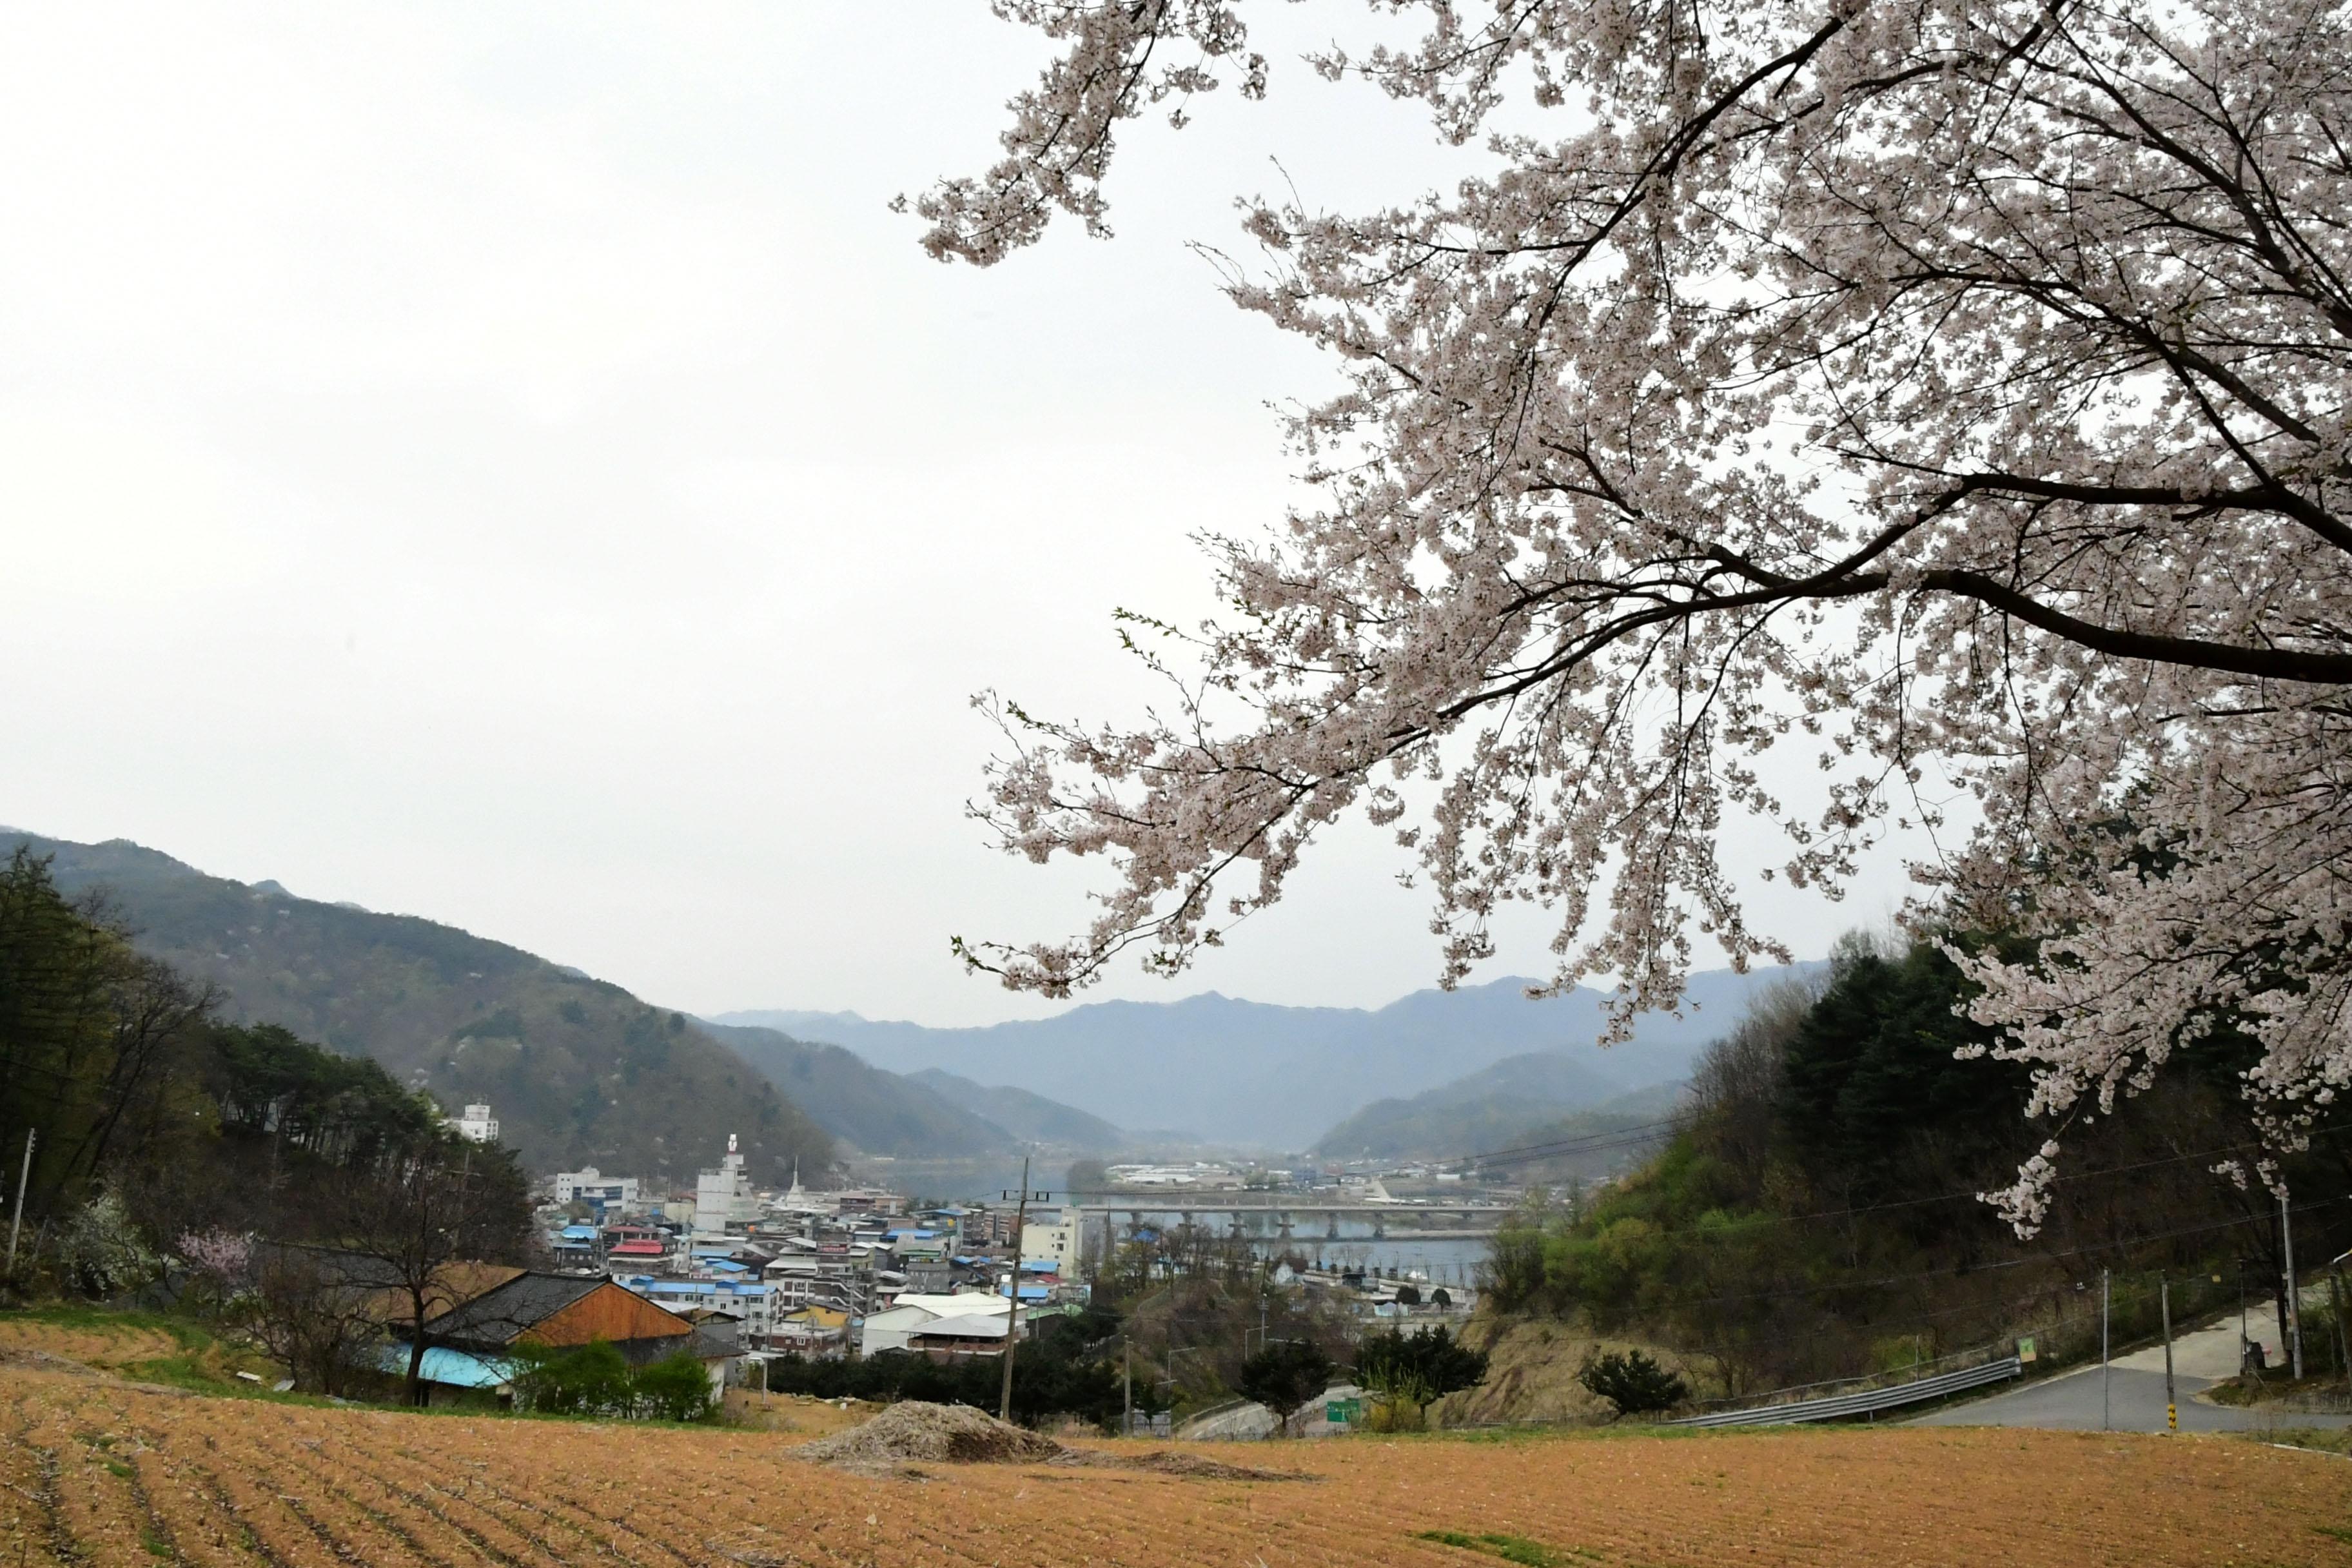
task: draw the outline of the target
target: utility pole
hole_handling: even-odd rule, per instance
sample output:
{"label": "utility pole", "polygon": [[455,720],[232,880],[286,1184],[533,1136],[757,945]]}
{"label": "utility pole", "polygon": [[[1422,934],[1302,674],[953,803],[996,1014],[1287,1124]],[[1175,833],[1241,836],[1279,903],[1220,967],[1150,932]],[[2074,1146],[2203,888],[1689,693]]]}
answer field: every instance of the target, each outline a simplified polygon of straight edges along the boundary
{"label": "utility pole", "polygon": [[2251,1349],[2252,1343],[2249,1336],[2250,1323],[2245,1279],[2245,1259],[2242,1258],[2239,1261],[2237,1271],[2237,1281],[2241,1300],[2241,1377],[2245,1376],[2251,1367],[2252,1356]]}
{"label": "utility pole", "polygon": [[2160,1278],[2160,1300],[2164,1342],[2167,1400],[2168,1433],[2178,1433],[2178,1423],[2171,1331],[2168,1306],[2168,1279]]}
{"label": "utility pole", "polygon": [[2287,1325],[2292,1378],[2299,1383],[2304,1374],[2303,1348],[2300,1331],[2298,1291],[2294,1259],[2288,1197],[2283,1192],[2279,1199],[2282,1244],[2287,1311]]}
{"label": "utility pole", "polygon": [[2352,1305],[2344,1289],[2343,1265],[2352,1258],[2351,1250],[2329,1261],[2328,1267],[2331,1298],[2336,1337],[2337,1371],[2345,1376],[2347,1390],[2352,1390],[2352,1325],[2347,1322],[2347,1308]]}
{"label": "utility pole", "polygon": [[19,1184],[16,1194],[6,1262],[6,1274],[13,1276],[26,1190],[29,1184],[29,1170],[35,1145],[35,1130],[27,1127]]}
{"label": "utility pole", "polygon": [[1132,1351],[1131,1339],[1122,1334],[1123,1361],[1122,1374],[1122,1390],[1123,1410],[1122,1436],[1133,1436],[1132,1375]]}
{"label": "utility pole", "polygon": [[1025,1207],[1029,1197],[1030,1157],[1025,1154],[1012,1243],[1012,1268],[1008,1289],[1010,1302],[1001,1395],[1000,1419],[1010,1423],[1015,1353],[1019,1325],[1022,1239],[1025,1220]]}
{"label": "utility pole", "polygon": [[2103,1413],[2102,1430],[2111,1430],[2111,1377],[2109,1329],[2110,1325],[2111,1276],[2109,1269],[2102,1268],[2102,1313],[2101,1336],[2102,1398]]}
{"label": "utility pole", "polygon": [[2345,1376],[2347,1389],[2352,1389],[2352,1324],[2347,1324],[2347,1300],[2343,1287],[2342,1258],[2336,1259],[2330,1277],[2331,1298],[2337,1337],[2337,1356],[2338,1369]]}

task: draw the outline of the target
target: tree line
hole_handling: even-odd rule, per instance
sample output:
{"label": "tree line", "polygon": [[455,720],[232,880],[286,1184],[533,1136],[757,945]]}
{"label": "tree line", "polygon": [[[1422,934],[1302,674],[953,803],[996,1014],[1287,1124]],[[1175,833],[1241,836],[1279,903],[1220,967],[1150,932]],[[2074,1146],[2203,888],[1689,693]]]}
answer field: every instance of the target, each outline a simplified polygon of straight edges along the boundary
{"label": "tree line", "polygon": [[100,899],[68,900],[56,886],[45,859],[20,847],[0,869],[0,1179],[24,1216],[24,1235],[4,1286],[17,1296],[46,1290],[109,1298],[156,1292],[225,1310],[234,1301],[305,1387],[327,1388],[351,1373],[358,1345],[388,1322],[404,1322],[414,1356],[404,1383],[414,1398],[424,1321],[444,1306],[436,1281],[451,1261],[528,1262],[533,1249],[528,1178],[510,1150],[457,1140],[429,1097],[403,1087],[373,1060],[343,1056],[271,1025],[227,1022],[215,989],[136,951],[126,925]]}
{"label": "tree line", "polygon": [[[2116,1306],[2129,1329],[2155,1327],[2157,1276],[2169,1273],[2176,1310],[2234,1301],[2242,1287],[2284,1317],[2279,1204],[2262,1179],[2263,1131],[2238,1086],[2261,1047],[2226,1027],[2179,1043],[2173,1070],[2120,1113],[2020,1123],[2031,1068],[1985,1053],[1994,1033],[1965,1015],[1970,983],[1940,945],[1847,940],[1816,993],[1791,984],[1769,994],[1701,1060],[1685,1118],[1653,1160],[1591,1201],[1538,1194],[1497,1236],[1487,1272],[1491,1303],[1499,1310],[1576,1318],[1600,1334],[1637,1336],[1675,1350],[1730,1394],[1900,1365],[2025,1333],[2061,1352],[2095,1341],[2095,1287],[2103,1268],[2130,1279]],[[2282,1160],[2280,1173],[2297,1197],[2295,1248],[2304,1258],[2332,1257],[2352,1243],[2352,1209],[2325,1200],[2352,1185],[2352,1131],[2322,1126],[2307,1151]],[[2006,1184],[2032,1144],[2063,1135],[2070,1154],[2035,1237],[2024,1240],[1979,1195]]]}

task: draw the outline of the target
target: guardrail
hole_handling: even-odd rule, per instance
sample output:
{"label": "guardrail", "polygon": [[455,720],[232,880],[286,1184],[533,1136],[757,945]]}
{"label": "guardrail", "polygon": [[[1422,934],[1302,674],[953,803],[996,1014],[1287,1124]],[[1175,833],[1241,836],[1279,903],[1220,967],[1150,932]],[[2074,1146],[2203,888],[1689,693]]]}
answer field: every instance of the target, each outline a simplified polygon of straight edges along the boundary
{"label": "guardrail", "polygon": [[2013,1355],[1969,1368],[1890,1386],[1807,1401],[1718,1412],[1682,1419],[1667,1424],[1697,1427],[1759,1424],[1802,1423],[1874,1414],[1878,1411],[1924,1402],[2022,1375],[2022,1361]]}

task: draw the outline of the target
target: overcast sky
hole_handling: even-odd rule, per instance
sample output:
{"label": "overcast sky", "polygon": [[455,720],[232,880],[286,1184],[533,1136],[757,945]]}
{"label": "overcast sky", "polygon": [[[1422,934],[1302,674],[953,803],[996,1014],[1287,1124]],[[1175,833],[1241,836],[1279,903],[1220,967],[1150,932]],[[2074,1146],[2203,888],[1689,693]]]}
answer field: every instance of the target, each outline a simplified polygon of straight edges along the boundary
{"label": "overcast sky", "polygon": [[[1276,519],[1289,489],[1268,401],[1317,393],[1326,371],[1305,351],[1226,305],[1187,241],[1235,242],[1231,197],[1287,177],[1311,203],[1345,208],[1400,197],[1460,172],[1409,110],[1312,79],[1277,34],[1274,100],[1203,103],[1192,130],[1129,132],[1107,244],[1064,226],[1043,247],[987,273],[929,262],[887,198],[990,161],[1004,100],[1035,73],[1039,43],[971,4],[901,6],[487,5],[14,6],[0,52],[0,822],[78,840],[130,837],[219,874],[448,921],[584,968],[672,1006],[843,1008],[945,1025],[1052,1011],[957,968],[948,938],[1061,936],[1082,918],[1083,876],[1003,858],[962,814],[993,739],[967,700],[992,685],[1045,712],[1097,718],[1131,712],[1143,689],[1114,649],[1115,605],[1189,620],[1205,610],[1206,570],[1187,535]],[[1420,896],[1394,887],[1398,854],[1365,830],[1328,844],[1286,902],[1173,989],[1124,969],[1096,994],[1167,997],[1206,987],[1269,1001],[1375,1005],[1429,981],[1437,965]],[[1845,925],[1881,921],[1900,893],[1892,854],[1842,908],[1779,894],[1760,912],[1813,956]],[[1542,972],[1541,928],[1528,924],[1489,973]]]}

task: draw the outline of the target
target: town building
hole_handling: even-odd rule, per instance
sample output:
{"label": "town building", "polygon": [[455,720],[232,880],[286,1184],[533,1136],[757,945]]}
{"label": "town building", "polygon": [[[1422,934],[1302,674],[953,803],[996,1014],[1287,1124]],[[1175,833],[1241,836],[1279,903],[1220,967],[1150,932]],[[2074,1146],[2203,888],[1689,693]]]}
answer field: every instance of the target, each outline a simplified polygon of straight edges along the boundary
{"label": "town building", "polygon": [[[975,1292],[941,1296],[903,1294],[888,1309],[867,1315],[860,1330],[859,1352],[868,1356],[886,1350],[934,1349],[953,1350],[992,1340],[988,1348],[991,1353],[1002,1352],[1011,1303],[1004,1296]],[[974,1325],[973,1320],[993,1317],[997,1325],[992,1335]],[[919,1346],[913,1342],[928,1332],[936,1343]]]}
{"label": "town building", "polygon": [[719,1167],[698,1172],[692,1224],[697,1237],[724,1237],[730,1229],[741,1231],[759,1217],[761,1210],[734,1134],[730,1135],[727,1152]]}
{"label": "town building", "polygon": [[673,1312],[709,1311],[730,1317],[740,1322],[744,1342],[753,1348],[764,1346],[775,1331],[774,1289],[764,1283],[709,1279],[665,1279],[641,1275],[618,1280],[624,1288]]}
{"label": "town building", "polygon": [[1021,1227],[1021,1262],[1025,1268],[1034,1264],[1052,1264],[1053,1272],[1068,1279],[1077,1275],[1084,1219],[1079,1210],[1057,1211],[1050,1221],[1030,1216]]}
{"label": "town building", "polygon": [[636,1178],[605,1177],[593,1164],[576,1172],[558,1172],[553,1179],[554,1201],[560,1206],[567,1206],[575,1202],[590,1204],[601,1212],[634,1212],[639,1204],[640,1185]]}
{"label": "town building", "polygon": [[[573,1349],[600,1341],[612,1344],[631,1365],[646,1365],[684,1351],[703,1363],[715,1394],[723,1388],[728,1363],[740,1354],[740,1338],[728,1327],[702,1327],[603,1278],[522,1271],[426,1321],[423,1373],[430,1403],[453,1403],[467,1396],[509,1398],[517,1371],[516,1348],[525,1342],[551,1350]],[[384,1348],[383,1365],[404,1373],[412,1351],[397,1341]]]}
{"label": "town building", "polygon": [[497,1141],[499,1133],[499,1124],[488,1103],[473,1103],[465,1106],[461,1117],[454,1121],[445,1121],[444,1124],[463,1139],[477,1143],[489,1143]]}

